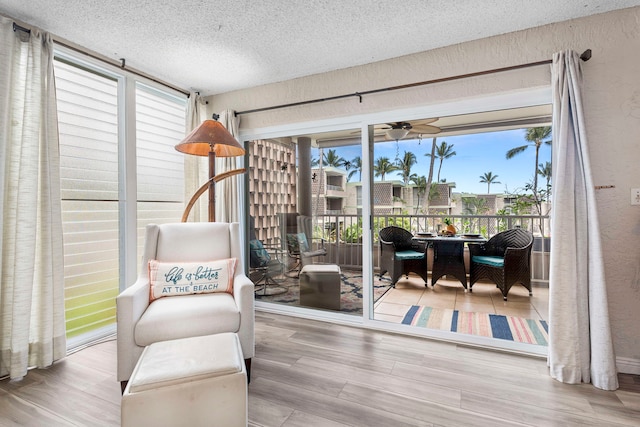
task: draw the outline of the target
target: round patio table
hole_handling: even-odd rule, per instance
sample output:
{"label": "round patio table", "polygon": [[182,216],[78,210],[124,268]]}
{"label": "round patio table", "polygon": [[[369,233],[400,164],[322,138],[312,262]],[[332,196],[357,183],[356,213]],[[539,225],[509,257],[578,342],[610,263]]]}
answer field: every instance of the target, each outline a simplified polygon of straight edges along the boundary
{"label": "round patio table", "polygon": [[[426,241],[433,249],[433,262],[431,280],[432,287],[435,285],[438,279],[445,275],[454,277],[460,281],[467,291],[467,283],[466,271],[464,261],[464,244],[470,242],[480,243],[488,241],[479,234],[468,235],[462,234],[463,235],[445,236],[423,235],[418,235],[413,238],[417,240]],[[471,292],[470,287],[468,291]]]}

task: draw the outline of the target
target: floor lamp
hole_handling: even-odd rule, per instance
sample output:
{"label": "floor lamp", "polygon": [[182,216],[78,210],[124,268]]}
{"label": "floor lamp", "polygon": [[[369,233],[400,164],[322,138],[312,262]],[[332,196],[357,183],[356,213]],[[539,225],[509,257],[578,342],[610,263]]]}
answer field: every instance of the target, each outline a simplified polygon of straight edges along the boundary
{"label": "floor lamp", "polygon": [[193,205],[203,192],[208,189],[209,193],[208,214],[208,218],[209,222],[215,222],[215,183],[228,177],[242,173],[247,170],[243,168],[227,171],[216,176],[215,169],[215,161],[216,157],[232,157],[244,155],[245,151],[240,144],[217,119],[216,114],[213,119],[206,120],[190,133],[178,144],[175,147],[177,151],[187,154],[202,156],[208,156],[209,170],[209,180],[199,188],[188,203],[183,214],[182,222],[186,222],[190,211]]}

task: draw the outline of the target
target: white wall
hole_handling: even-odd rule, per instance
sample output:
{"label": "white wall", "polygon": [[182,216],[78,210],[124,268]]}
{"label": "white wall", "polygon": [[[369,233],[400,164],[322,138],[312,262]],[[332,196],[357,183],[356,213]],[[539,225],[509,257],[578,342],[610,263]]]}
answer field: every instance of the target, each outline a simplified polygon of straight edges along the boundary
{"label": "white wall", "polygon": [[[583,65],[585,83],[584,94],[586,120],[595,185],[612,185],[616,188],[597,190],[605,260],[610,312],[617,361],[629,364],[622,371],[640,371],[640,206],[630,206],[630,188],[640,186],[640,8],[632,8],[490,38],[367,65],[209,97],[209,109],[213,112],[229,108],[237,111],[375,89],[548,59],[557,51],[571,49],[580,53],[589,47],[593,52],[593,58]],[[348,99],[241,116],[241,129],[252,129],[283,124],[397,109],[489,94],[549,85],[550,75],[548,65],[522,70],[367,96],[359,103],[356,97]]]}

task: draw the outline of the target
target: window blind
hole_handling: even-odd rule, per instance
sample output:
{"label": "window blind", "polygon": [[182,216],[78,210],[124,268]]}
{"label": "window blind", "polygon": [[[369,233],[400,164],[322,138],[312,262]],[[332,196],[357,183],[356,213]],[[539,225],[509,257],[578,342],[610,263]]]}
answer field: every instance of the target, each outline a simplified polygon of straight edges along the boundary
{"label": "window blind", "polygon": [[55,66],[60,142],[61,188],[64,241],[66,326],[69,338],[115,323],[115,300],[119,287],[118,210],[118,154],[117,81],[106,76],[73,66],[63,61],[56,61]]}

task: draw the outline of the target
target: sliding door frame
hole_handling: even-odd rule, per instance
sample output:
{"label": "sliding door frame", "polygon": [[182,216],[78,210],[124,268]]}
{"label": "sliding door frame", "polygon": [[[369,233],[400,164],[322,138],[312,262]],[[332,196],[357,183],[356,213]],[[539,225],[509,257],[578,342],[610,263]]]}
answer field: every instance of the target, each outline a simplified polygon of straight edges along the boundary
{"label": "sliding door frame", "polygon": [[[363,186],[363,199],[370,202],[363,205],[363,234],[363,283],[368,284],[373,283],[373,202],[373,167],[373,124],[417,120],[426,117],[440,117],[551,104],[551,86],[547,85],[508,93],[489,94],[465,99],[374,113],[295,123],[252,129],[240,129],[239,140],[244,141],[292,136],[357,128],[361,129],[361,147]],[[262,311],[296,316],[345,324],[359,325],[366,328],[418,336],[475,346],[509,351],[537,356],[547,356],[546,347],[478,336],[460,334],[381,321],[373,319],[373,303],[371,286],[363,286],[363,313],[362,317],[301,307],[296,307],[256,301],[256,308]]]}

